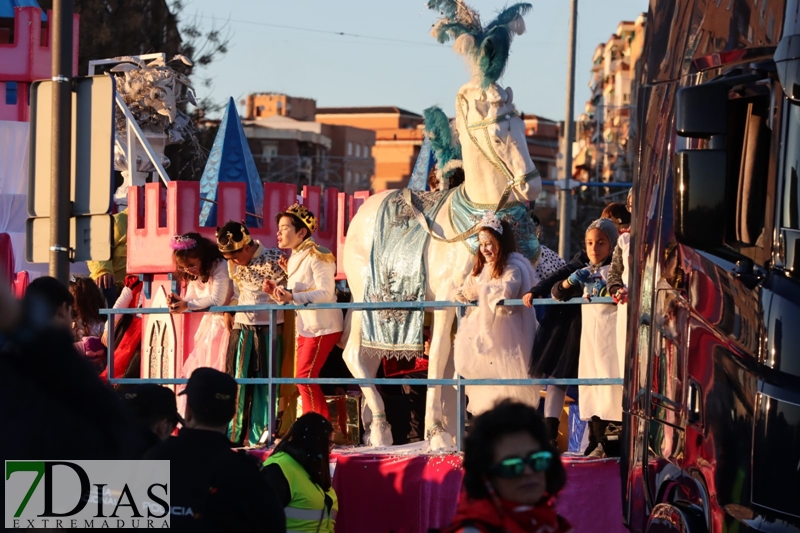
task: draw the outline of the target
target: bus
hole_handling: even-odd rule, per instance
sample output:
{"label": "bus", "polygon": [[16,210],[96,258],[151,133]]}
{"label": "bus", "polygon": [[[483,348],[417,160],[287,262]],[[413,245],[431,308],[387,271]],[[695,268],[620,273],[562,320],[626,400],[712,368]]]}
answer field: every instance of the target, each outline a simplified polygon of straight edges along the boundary
{"label": "bus", "polygon": [[636,103],[636,155],[628,320],[621,472],[624,523],[633,532],[800,532],[800,0],[651,0]]}

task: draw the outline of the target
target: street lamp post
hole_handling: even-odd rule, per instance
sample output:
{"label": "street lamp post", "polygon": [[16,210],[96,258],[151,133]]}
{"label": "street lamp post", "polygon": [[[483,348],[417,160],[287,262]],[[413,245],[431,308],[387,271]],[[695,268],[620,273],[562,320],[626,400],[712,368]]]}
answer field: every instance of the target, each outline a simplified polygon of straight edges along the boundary
{"label": "street lamp post", "polygon": [[49,274],[65,284],[68,283],[70,256],[70,206],[71,168],[72,60],[73,4],[72,0],[54,0],[51,24],[52,33],[52,79],[53,83],[52,102],[52,142],[51,147],[53,164],[51,170],[50,243]]}
{"label": "street lamp post", "polygon": [[571,223],[570,202],[571,190],[569,186],[572,172],[572,146],[574,139],[574,123],[573,116],[575,84],[574,82],[576,43],[577,9],[577,0],[571,0],[570,33],[568,56],[569,66],[567,76],[567,89],[564,146],[563,184],[559,192],[559,255],[564,258],[568,258],[570,250],[570,227]]}

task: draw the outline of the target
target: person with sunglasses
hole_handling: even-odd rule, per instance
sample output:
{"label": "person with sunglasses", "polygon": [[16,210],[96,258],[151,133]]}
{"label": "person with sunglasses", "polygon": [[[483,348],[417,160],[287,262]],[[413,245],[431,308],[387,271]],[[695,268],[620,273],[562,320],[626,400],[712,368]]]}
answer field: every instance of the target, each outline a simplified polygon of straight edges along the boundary
{"label": "person with sunglasses", "polygon": [[310,412],[297,419],[269,457],[264,462],[263,474],[271,486],[286,514],[286,529],[290,532],[333,533],[338,509],[338,499],[332,484],[332,478],[330,466],[330,453],[334,445],[334,428],[326,416],[315,412]]}
{"label": "person with sunglasses", "polygon": [[573,530],[568,521],[559,515],[555,508],[555,498],[566,482],[566,473],[557,450],[550,443],[543,420],[535,409],[525,404],[506,400],[476,418],[466,439],[463,463],[464,473],[463,489],[452,525],[440,530],[440,533],[568,533]]}

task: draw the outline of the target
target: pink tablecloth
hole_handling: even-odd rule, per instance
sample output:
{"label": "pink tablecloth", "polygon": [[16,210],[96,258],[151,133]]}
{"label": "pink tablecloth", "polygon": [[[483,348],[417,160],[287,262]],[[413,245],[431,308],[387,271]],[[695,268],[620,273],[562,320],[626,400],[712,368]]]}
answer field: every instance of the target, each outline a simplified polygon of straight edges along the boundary
{"label": "pink tablecloth", "polygon": [[[334,455],[335,463],[334,485],[339,499],[339,511],[336,527],[337,533],[427,533],[428,529],[446,525],[454,515],[463,474],[460,456],[365,454],[348,453]],[[564,463],[567,470],[567,485],[559,497],[558,511],[573,524],[575,533],[602,531],[606,533],[626,533],[622,520],[619,464],[614,460],[588,460],[580,458],[565,458]]]}

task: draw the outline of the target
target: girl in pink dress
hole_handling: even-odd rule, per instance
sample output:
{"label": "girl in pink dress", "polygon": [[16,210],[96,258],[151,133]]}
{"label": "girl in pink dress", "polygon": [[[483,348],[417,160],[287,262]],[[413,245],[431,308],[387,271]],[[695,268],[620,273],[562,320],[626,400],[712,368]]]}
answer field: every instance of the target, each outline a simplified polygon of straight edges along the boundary
{"label": "girl in pink dress", "polygon": [[[223,306],[229,303],[233,292],[231,279],[228,274],[227,264],[218,249],[216,244],[194,232],[174,237],[171,245],[177,269],[177,278],[186,283],[186,290],[183,298],[173,292],[168,298],[170,311],[174,314],[203,310],[213,306]],[[181,375],[188,378],[195,369],[201,367],[209,367],[225,372],[225,358],[230,332],[226,326],[223,313],[206,313],[202,317],[194,338],[194,348],[184,362]],[[185,403],[185,396],[179,396],[179,402]],[[183,411],[183,405],[179,405],[180,410]]]}

